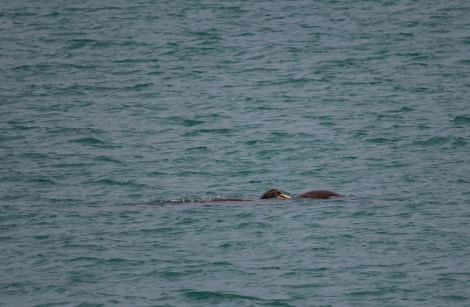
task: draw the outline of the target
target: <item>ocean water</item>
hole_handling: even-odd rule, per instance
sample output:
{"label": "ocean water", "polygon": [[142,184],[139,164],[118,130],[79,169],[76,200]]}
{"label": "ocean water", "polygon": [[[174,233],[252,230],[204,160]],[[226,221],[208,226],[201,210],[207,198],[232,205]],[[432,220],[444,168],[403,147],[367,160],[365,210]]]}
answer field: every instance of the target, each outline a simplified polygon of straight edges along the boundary
{"label": "ocean water", "polygon": [[[59,1],[3,0],[0,9],[0,306],[470,306],[470,4],[463,0],[435,1],[404,0],[246,1],[168,1]],[[265,190],[278,187],[292,196],[313,189],[331,189],[347,197],[330,200],[297,199],[283,200],[256,200]]]}

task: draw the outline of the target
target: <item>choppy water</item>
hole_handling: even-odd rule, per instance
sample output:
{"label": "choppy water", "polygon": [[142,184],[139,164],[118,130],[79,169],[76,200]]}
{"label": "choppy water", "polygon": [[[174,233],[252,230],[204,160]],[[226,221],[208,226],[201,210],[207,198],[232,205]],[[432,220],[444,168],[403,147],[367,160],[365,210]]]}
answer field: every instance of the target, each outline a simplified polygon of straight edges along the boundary
{"label": "choppy water", "polygon": [[[49,1],[5,0],[0,2],[0,305],[5,306],[462,306],[470,306],[470,158],[470,5],[465,0],[435,1],[265,1]],[[348,197],[334,200],[299,199],[240,202],[197,202],[214,198],[255,199],[272,186],[294,195],[313,189],[331,189]]]}

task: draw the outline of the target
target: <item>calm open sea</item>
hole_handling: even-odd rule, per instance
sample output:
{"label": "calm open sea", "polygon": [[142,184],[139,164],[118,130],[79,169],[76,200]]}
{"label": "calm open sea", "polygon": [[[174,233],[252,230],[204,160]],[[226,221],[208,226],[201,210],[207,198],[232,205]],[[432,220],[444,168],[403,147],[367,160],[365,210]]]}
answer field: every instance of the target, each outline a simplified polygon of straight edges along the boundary
{"label": "calm open sea", "polygon": [[[430,1],[411,0],[279,1],[152,0],[132,1],[64,1],[2,0],[0,10],[0,306],[470,306],[470,3],[466,0]],[[268,188],[279,188],[292,196],[313,189],[330,189],[347,196],[337,200],[256,200]],[[254,201],[222,201],[230,197]]]}

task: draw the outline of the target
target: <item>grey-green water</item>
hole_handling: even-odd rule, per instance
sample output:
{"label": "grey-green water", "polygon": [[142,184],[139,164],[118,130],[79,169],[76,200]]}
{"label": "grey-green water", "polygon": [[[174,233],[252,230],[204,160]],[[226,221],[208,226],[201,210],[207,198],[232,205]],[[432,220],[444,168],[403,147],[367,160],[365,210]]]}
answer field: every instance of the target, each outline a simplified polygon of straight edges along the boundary
{"label": "grey-green water", "polygon": [[[470,5],[465,1],[140,1],[51,1],[1,1],[0,11],[0,305],[9,306],[385,306],[470,306],[470,189],[470,109]],[[266,190],[275,186],[293,195],[313,189],[330,189],[347,196],[337,200],[255,200]],[[255,199],[249,202],[203,201],[215,198]]]}

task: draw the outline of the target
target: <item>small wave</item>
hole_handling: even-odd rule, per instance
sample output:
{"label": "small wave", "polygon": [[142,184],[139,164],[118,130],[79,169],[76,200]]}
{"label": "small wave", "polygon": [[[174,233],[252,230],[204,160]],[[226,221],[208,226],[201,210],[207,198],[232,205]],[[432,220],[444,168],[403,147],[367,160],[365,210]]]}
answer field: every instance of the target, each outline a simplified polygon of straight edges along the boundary
{"label": "small wave", "polygon": [[112,157],[108,156],[98,156],[93,159],[96,161],[105,162],[109,162],[118,164],[122,164],[122,161]]}
{"label": "small wave", "polygon": [[424,140],[415,141],[413,145],[424,146],[441,145],[446,143],[450,140],[449,139],[448,137],[435,136]]}
{"label": "small wave", "polygon": [[378,144],[391,144],[395,142],[396,140],[394,139],[382,137],[378,137],[374,138],[369,138],[365,140],[368,142]]}
{"label": "small wave", "polygon": [[464,138],[458,137],[452,139],[452,144],[453,148],[465,146],[467,143],[467,142]]}
{"label": "small wave", "polygon": [[205,123],[204,121],[191,119],[184,119],[182,122],[183,125],[187,127],[189,127],[202,124]]}
{"label": "small wave", "polygon": [[193,147],[185,149],[185,152],[204,152],[209,151],[209,148],[205,146],[200,146],[196,147]]}
{"label": "small wave", "polygon": [[74,143],[82,145],[95,146],[103,148],[119,148],[123,146],[115,144],[114,144],[100,139],[95,137],[82,137],[84,138],[72,139],[68,141],[70,143]]}
{"label": "small wave", "polygon": [[440,297],[444,300],[453,302],[458,301],[468,301],[468,297],[460,295],[445,295]]}
{"label": "small wave", "polygon": [[203,134],[208,134],[223,135],[227,135],[231,133],[232,133],[233,129],[225,128],[215,128],[213,129],[201,129],[189,132],[184,134],[184,136],[188,137],[195,136]]}
{"label": "small wave", "polygon": [[205,123],[205,121],[193,119],[184,118],[176,116],[168,118],[168,120],[172,123],[174,123],[185,126],[186,127],[190,127],[198,125]]}
{"label": "small wave", "polygon": [[49,178],[39,177],[40,178],[35,178],[31,179],[31,182],[34,182],[44,184],[56,185],[57,183],[57,182]]}
{"label": "small wave", "polygon": [[118,186],[145,187],[145,185],[137,183],[134,181],[121,181],[110,179],[102,179],[100,180],[94,180],[86,182],[86,184],[95,185],[99,185]]}
{"label": "small wave", "polygon": [[24,158],[32,160],[41,160],[50,159],[50,157],[48,154],[32,152],[28,152],[21,154],[20,158]]}
{"label": "small wave", "polygon": [[124,88],[127,90],[140,90],[145,88],[150,87],[155,84],[153,83],[142,83],[138,84]]}
{"label": "small wave", "polygon": [[104,144],[105,142],[97,138],[93,137],[84,137],[86,138],[81,138],[68,141],[72,143],[87,144],[93,145],[100,144]]}
{"label": "small wave", "polygon": [[187,290],[182,294],[188,298],[198,300],[211,299],[220,300],[218,299],[225,300],[252,300],[259,301],[262,299],[255,297],[242,295],[231,293],[212,291],[199,291]]}
{"label": "small wave", "polygon": [[454,124],[459,125],[469,125],[470,123],[470,115],[460,115],[455,117],[451,120]]}
{"label": "small wave", "polygon": [[237,229],[265,229],[269,228],[270,225],[265,223],[252,221],[254,222],[246,222],[240,223],[237,227]]}
{"label": "small wave", "polygon": [[249,202],[249,200],[237,198],[233,198],[223,197],[218,196],[213,198],[207,199],[195,199],[185,198],[169,200],[159,200],[153,201],[148,205],[157,205],[161,206],[170,205],[193,204],[207,204],[230,203],[235,203],[233,204]]}

